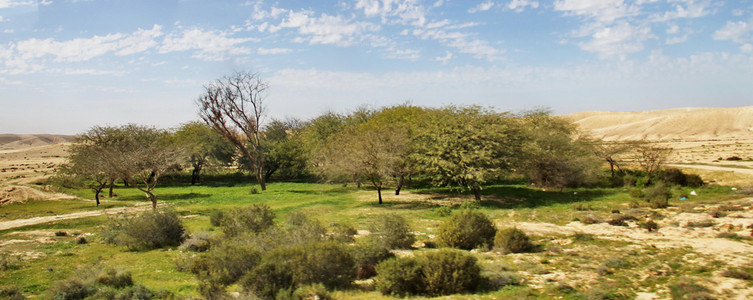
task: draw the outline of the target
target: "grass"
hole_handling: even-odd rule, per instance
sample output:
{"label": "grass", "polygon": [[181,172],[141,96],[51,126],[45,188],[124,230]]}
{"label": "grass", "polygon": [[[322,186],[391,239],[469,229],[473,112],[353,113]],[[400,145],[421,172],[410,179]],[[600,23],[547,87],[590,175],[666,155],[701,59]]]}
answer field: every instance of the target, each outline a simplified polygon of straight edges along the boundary
{"label": "grass", "polygon": [[[434,211],[441,206],[459,206],[463,201],[472,199],[472,195],[448,189],[423,187],[406,190],[403,195],[386,197],[383,205],[377,204],[376,192],[367,188],[361,189],[349,186],[307,183],[269,183],[266,190],[254,195],[250,190],[257,186],[235,175],[221,177],[205,176],[203,186],[183,184],[182,177],[171,178],[155,190],[159,206],[170,205],[183,217],[188,232],[217,231],[208,221],[211,211],[264,202],[274,210],[279,221],[294,211],[302,211],[326,224],[330,222],[350,224],[357,229],[367,229],[376,215],[395,213],[404,217],[416,232],[419,241],[429,240],[444,217]],[[137,252],[104,243],[99,235],[108,220],[107,215],[53,222],[0,231],[0,243],[18,240],[29,241],[9,243],[0,249],[4,253],[14,253],[23,257],[20,267],[0,272],[0,285],[17,285],[25,295],[33,299],[51,298],[46,291],[59,280],[74,276],[83,270],[110,267],[130,271],[135,282],[154,290],[163,288],[179,296],[198,296],[196,278],[189,273],[177,272],[174,262],[180,254],[176,248]],[[678,268],[671,268],[677,274],[709,277],[712,272],[701,272],[681,262],[688,249],[660,250],[646,246],[583,234],[574,236],[532,237],[538,250],[533,253],[506,255],[481,252],[478,256],[483,265],[494,271],[512,271],[538,278],[553,272],[575,273],[584,271],[597,277],[596,268],[602,264],[609,269],[607,276],[611,286],[599,286],[604,294],[621,294],[633,296],[633,291],[669,284],[669,278],[651,277],[644,281],[636,281],[649,271],[663,270],[668,263],[680,264]],[[479,208],[498,223],[519,222],[546,222],[563,225],[584,214],[598,214],[608,217],[614,209],[626,209],[626,204],[634,200],[624,188],[586,188],[555,190],[536,189],[520,184],[485,186]],[[25,204],[14,204],[2,207],[2,221],[146,203],[143,193],[136,189],[117,186],[115,199],[108,199],[98,208],[89,200],[31,201]],[[577,299],[589,297],[581,286],[574,285],[575,291],[565,291],[554,282],[547,282],[540,289],[527,285],[505,287],[497,291],[481,293],[479,299],[513,298],[518,299]],[[728,189],[707,187],[696,189],[700,195],[687,201],[703,203],[730,197]],[[332,292],[336,298],[363,299],[389,299],[376,293],[354,289]],[[74,233],[91,233],[86,244],[76,244]],[[91,191],[82,189],[65,191],[81,197],[91,198]],[[69,236],[55,237],[55,231],[67,231]],[[625,259],[629,263],[613,258],[620,254],[628,255]],[[573,207],[588,207],[590,211],[578,211]],[[451,296],[446,299],[463,299],[465,296]],[[671,200],[670,205],[679,203]],[[47,242],[34,242],[41,239]]]}

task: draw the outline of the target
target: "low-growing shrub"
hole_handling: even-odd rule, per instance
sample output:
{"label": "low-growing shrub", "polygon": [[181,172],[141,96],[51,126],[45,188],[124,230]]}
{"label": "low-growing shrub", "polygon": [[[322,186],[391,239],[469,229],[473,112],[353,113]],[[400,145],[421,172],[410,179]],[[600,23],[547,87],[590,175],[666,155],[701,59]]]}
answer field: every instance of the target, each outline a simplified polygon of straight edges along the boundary
{"label": "low-growing shrub", "polygon": [[69,300],[78,299],[83,299],[90,296],[95,294],[97,291],[96,287],[92,284],[84,281],[78,278],[71,278],[57,282],[56,286],[51,289],[50,292],[53,296],[53,299]]}
{"label": "low-growing shrub", "polygon": [[107,241],[120,245],[126,246],[129,250],[147,250],[170,246],[178,246],[183,241],[184,228],[181,220],[177,213],[171,209],[156,210],[143,212],[135,216],[123,216],[111,221],[105,235]]}
{"label": "low-growing shrub", "polygon": [[17,286],[0,286],[0,299],[15,300],[22,300],[27,298],[25,297]]}
{"label": "low-growing shrub", "polygon": [[[324,285],[320,284],[308,284],[300,287],[294,290],[291,296],[290,300],[307,300],[312,299],[325,300],[329,300],[333,299],[332,297]],[[276,297],[276,300],[280,300],[282,297]]]}
{"label": "low-growing shrub", "polygon": [[586,216],[581,219],[580,220],[581,223],[588,225],[593,224],[597,224],[603,222],[603,221],[595,217],[591,216]]}
{"label": "low-growing shrub", "polygon": [[243,287],[251,290],[260,297],[274,297],[281,289],[295,289],[303,285],[320,283],[329,288],[345,287],[355,278],[355,265],[353,257],[349,251],[341,244],[333,242],[314,242],[316,243],[302,244],[277,248],[264,255],[258,265],[250,272],[243,277],[240,282]]}
{"label": "low-growing shrub", "polygon": [[573,236],[573,240],[578,241],[590,241],[594,240],[594,238],[593,234],[582,233],[578,232],[580,233],[575,233]]}
{"label": "low-growing shrub", "polygon": [[409,225],[405,219],[402,216],[394,214],[380,215],[370,227],[371,236],[375,239],[384,247],[390,249],[409,249],[415,240],[415,238]]}
{"label": "low-growing shrub", "polygon": [[350,243],[354,242],[357,231],[355,228],[346,224],[335,223],[330,225],[330,229],[328,235],[329,239],[340,242],[346,243]]}
{"label": "low-growing shrub", "polygon": [[530,238],[522,231],[516,228],[507,228],[497,232],[494,239],[494,248],[498,251],[505,253],[518,253],[525,252],[531,250],[533,246],[530,241]]}
{"label": "low-growing shrub", "polygon": [[484,245],[491,245],[493,241],[496,231],[490,219],[483,213],[476,210],[464,209],[455,212],[447,219],[440,224],[437,230],[437,238],[440,244],[451,247],[469,250]]}
{"label": "low-growing shrub", "polygon": [[246,207],[232,209],[232,210],[224,212],[219,222],[223,228],[223,232],[230,237],[239,235],[248,232],[256,233],[261,232],[274,225],[275,213],[265,204],[253,204]]}
{"label": "low-growing shrub", "polygon": [[627,226],[629,225],[625,222],[628,221],[635,221],[638,219],[637,218],[631,215],[620,214],[615,216],[607,222],[609,225],[616,226]]}
{"label": "low-growing shrub", "polygon": [[698,228],[711,227],[715,225],[715,222],[712,220],[704,220],[700,221],[691,221],[686,224],[685,227],[692,228]]}
{"label": "low-growing shrub", "polygon": [[115,288],[122,288],[134,285],[131,274],[128,272],[120,272],[113,269],[105,269],[102,273],[98,275],[96,279],[96,283],[97,283]]}
{"label": "low-growing shrub", "polygon": [[441,250],[429,252],[421,256],[389,259],[381,263],[377,266],[378,275],[376,281],[376,287],[383,295],[396,295],[401,296],[414,295],[438,296],[459,293],[474,292],[482,282],[480,268],[477,263],[475,257],[462,251],[450,249],[441,249]]}
{"label": "low-growing shrub", "polygon": [[394,256],[388,249],[384,247],[374,240],[372,239],[365,239],[358,241],[352,249],[352,251],[357,269],[357,279],[366,279],[377,275],[376,270],[376,266],[381,262]]}
{"label": "low-growing shrub", "polygon": [[573,209],[577,211],[590,211],[594,210],[592,206],[590,204],[576,203],[577,204],[573,204]]}
{"label": "low-growing shrub", "polygon": [[293,212],[288,215],[285,226],[282,230],[285,237],[285,245],[299,244],[322,240],[326,235],[327,231],[325,227],[318,221],[310,218],[305,214],[301,212]]}
{"label": "low-growing shrub", "polygon": [[207,251],[210,247],[210,235],[207,233],[198,233],[192,235],[188,238],[180,245],[179,250],[183,251],[202,252]]}
{"label": "low-growing shrub", "polygon": [[481,283],[483,290],[494,291],[498,290],[503,287],[508,286],[516,286],[520,285],[522,281],[521,277],[514,272],[506,271],[494,272],[490,272],[486,271],[481,273]]}
{"label": "low-growing shrub", "polygon": [[19,268],[21,264],[21,259],[17,256],[11,255],[7,253],[1,252],[0,253],[0,271],[3,271],[17,269]]}
{"label": "low-growing shrub", "polygon": [[142,285],[134,284],[130,273],[117,271],[109,268],[107,268],[99,273],[87,272],[85,271],[74,274],[72,278],[59,281],[49,292],[53,299],[140,299],[165,298],[170,298],[169,294],[161,295],[157,295],[153,292]]}
{"label": "low-growing shrub", "polygon": [[730,269],[724,270],[720,275],[724,277],[734,278],[744,280],[753,280],[753,275],[741,269],[731,268]]}
{"label": "low-growing shrub", "polygon": [[640,225],[641,228],[645,229],[649,232],[651,232],[658,229],[658,224],[652,220],[647,220],[649,221],[643,222]]}
{"label": "low-growing shrub", "polygon": [[446,217],[451,215],[452,213],[452,208],[448,206],[442,206],[435,208],[434,211],[435,214],[440,217]]}
{"label": "low-growing shrub", "polygon": [[222,221],[226,213],[222,210],[214,210],[209,213],[210,224],[213,226],[222,226]]}
{"label": "low-growing shrub", "polygon": [[632,264],[627,260],[621,257],[611,257],[604,261],[604,265],[610,268],[615,269],[623,269],[631,266]]}
{"label": "low-growing shrub", "polygon": [[59,237],[63,237],[68,235],[69,234],[65,231],[57,231],[53,234],[55,234],[55,236]]}
{"label": "low-growing shrub", "polygon": [[686,276],[683,276],[678,278],[674,281],[669,284],[671,299],[716,299],[708,293],[711,291],[707,288],[698,284],[696,280]]}
{"label": "low-growing shrub", "polygon": [[645,196],[646,200],[651,208],[666,208],[668,205],[668,200],[672,197],[672,193],[670,188],[663,182],[658,182],[650,187],[646,188],[643,192]]}
{"label": "low-growing shrub", "polygon": [[261,259],[262,253],[253,240],[242,238],[241,239],[227,240],[212,246],[205,254],[196,258],[188,268],[192,273],[196,274],[199,279],[206,281],[214,285],[228,285],[234,283],[252,269],[257,266]]}
{"label": "low-growing shrub", "polygon": [[85,236],[79,236],[75,239],[75,243],[78,244],[87,244],[88,242],[88,241]]}

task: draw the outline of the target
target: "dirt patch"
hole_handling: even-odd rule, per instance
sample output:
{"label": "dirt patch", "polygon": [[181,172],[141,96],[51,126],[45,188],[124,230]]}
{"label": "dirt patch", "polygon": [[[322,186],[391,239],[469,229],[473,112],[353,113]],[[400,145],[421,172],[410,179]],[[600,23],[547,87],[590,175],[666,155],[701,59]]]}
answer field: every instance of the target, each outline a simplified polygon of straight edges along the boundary
{"label": "dirt patch", "polygon": [[5,230],[19,227],[39,224],[57,221],[64,220],[88,217],[110,214],[129,213],[151,209],[151,205],[148,203],[140,203],[135,206],[129,207],[122,207],[99,210],[79,212],[74,213],[51,216],[38,217],[26,219],[15,220],[0,222],[0,230]]}
{"label": "dirt patch", "polygon": [[60,193],[53,192],[49,189],[46,191],[39,190],[35,188],[24,186],[6,186],[0,188],[0,206],[13,203],[22,203],[31,200],[52,200],[75,199],[76,197]]}

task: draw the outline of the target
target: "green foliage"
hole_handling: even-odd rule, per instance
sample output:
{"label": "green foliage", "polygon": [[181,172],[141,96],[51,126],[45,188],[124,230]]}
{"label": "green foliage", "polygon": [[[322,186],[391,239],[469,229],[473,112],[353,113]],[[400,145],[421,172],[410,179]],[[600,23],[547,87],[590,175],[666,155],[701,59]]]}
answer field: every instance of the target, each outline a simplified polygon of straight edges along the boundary
{"label": "green foliage", "polygon": [[234,283],[258,264],[262,256],[262,252],[257,246],[253,240],[245,238],[240,239],[234,239],[214,244],[206,254],[195,259],[188,268],[200,279],[208,282],[212,285],[228,285]]}
{"label": "green foliage", "polygon": [[77,278],[70,278],[70,279],[59,281],[54,288],[51,289],[50,292],[53,296],[52,298],[56,300],[66,300],[83,299],[92,295],[96,293],[96,288],[92,285],[90,283],[86,283],[82,280]]}
{"label": "green foliage", "polygon": [[376,275],[376,266],[381,262],[394,256],[388,249],[384,247],[379,243],[372,239],[361,239],[353,247],[352,251],[357,269],[357,279],[365,279],[370,278]]}
{"label": "green foliage", "polygon": [[351,226],[346,224],[336,223],[330,224],[329,236],[328,234],[329,239],[340,242],[346,243],[350,243],[355,241],[355,235],[357,234],[357,230]]}
{"label": "green foliage", "polygon": [[653,186],[646,188],[643,192],[646,198],[646,200],[651,208],[666,208],[668,205],[668,201],[672,196],[672,191],[667,185],[662,182],[656,182]]}
{"label": "green foliage", "polygon": [[131,273],[127,272],[116,271],[115,269],[106,269],[100,274],[96,278],[96,283],[116,288],[122,288],[134,285]]}
{"label": "green foliage", "polygon": [[0,299],[13,300],[21,300],[26,299],[26,298],[17,286],[0,286]]}
{"label": "green foliage", "polygon": [[264,297],[273,297],[282,289],[293,289],[308,284],[320,283],[329,288],[346,287],[355,277],[355,266],[353,257],[342,244],[331,242],[314,242],[316,243],[301,244],[288,247],[280,247],[264,255],[257,266],[241,280],[241,285],[253,291],[258,295]]}
{"label": "green foliage", "polygon": [[112,299],[116,300],[137,299],[151,299],[156,297],[165,298],[169,295],[158,295],[141,285],[135,284],[129,272],[122,272],[107,268],[100,273],[91,273],[77,274],[70,278],[58,282],[54,288],[49,291],[53,299]]}
{"label": "green foliage", "polygon": [[184,228],[181,220],[177,213],[171,209],[162,209],[143,212],[135,216],[124,215],[111,219],[104,234],[107,241],[113,243],[124,246],[131,250],[147,250],[171,246],[178,246],[184,239]]}
{"label": "green foliage", "polygon": [[209,215],[210,220],[210,224],[213,226],[220,226],[222,225],[222,221],[224,217],[225,211],[221,210],[212,210]]}
{"label": "green foliage", "polygon": [[378,274],[376,281],[376,289],[385,295],[395,295],[400,296],[419,295],[424,293],[423,271],[423,267],[417,258],[411,257],[395,258],[386,260],[377,265],[376,269]]}
{"label": "green foliage", "polygon": [[236,208],[226,212],[222,216],[219,223],[223,228],[223,232],[230,237],[236,236],[248,232],[261,232],[270,227],[274,224],[275,213],[265,204],[252,204],[252,205],[240,208]]}
{"label": "green foliage", "polygon": [[518,229],[513,227],[504,229],[497,232],[494,238],[494,245],[495,249],[504,253],[519,253],[529,251],[533,248],[533,246],[530,241],[530,238],[522,231]]}
{"label": "green foliage", "polygon": [[440,217],[446,217],[451,215],[452,213],[452,208],[448,206],[442,206],[435,208],[434,211],[435,214]]}
{"label": "green foliage", "polygon": [[0,252],[0,271],[12,270],[17,269],[21,266],[21,261],[18,256],[11,255],[8,253]]}
{"label": "green foliage", "polygon": [[302,127],[302,123],[296,119],[289,119],[285,120],[272,120],[264,128],[265,134],[264,147],[266,151],[265,160],[265,177],[269,178],[274,174],[281,178],[288,179],[292,179],[301,178],[307,175],[307,165],[310,158],[310,152],[306,147],[304,140],[301,136]]}
{"label": "green foliage", "polygon": [[480,268],[473,256],[458,250],[446,249],[429,252],[419,257],[409,257],[386,260],[377,266],[378,276],[376,282],[376,287],[382,294],[403,296],[410,295],[419,295],[436,296],[472,292],[478,287],[481,282]]}
{"label": "green foliage", "polygon": [[173,135],[176,142],[183,149],[188,157],[188,161],[193,169],[191,183],[194,184],[198,182],[202,170],[210,167],[226,165],[231,163],[235,154],[235,150],[232,145],[208,125],[197,121],[182,124]]}
{"label": "green foliage", "polygon": [[700,176],[693,174],[684,174],[681,170],[673,168],[669,168],[660,171],[658,175],[659,179],[667,184],[671,185],[675,185],[695,187],[701,186],[704,184],[702,179]]}
{"label": "green foliage", "polygon": [[206,233],[199,233],[197,234],[193,234],[188,238],[180,245],[179,250],[183,251],[202,252],[207,251],[210,247],[210,235]]}
{"label": "green foliage", "polygon": [[437,238],[440,244],[451,247],[469,250],[484,245],[491,245],[495,235],[496,231],[490,219],[482,212],[475,210],[466,209],[464,210],[459,210],[454,213],[447,219],[440,224],[437,230]]}
{"label": "green foliage", "polygon": [[702,285],[697,284],[697,281],[692,278],[685,276],[683,276],[678,278],[669,284],[670,292],[672,299],[716,299],[710,295],[710,290]]}
{"label": "green foliage", "polygon": [[377,217],[370,227],[371,234],[370,238],[374,239],[383,247],[389,249],[409,249],[414,242],[415,238],[409,225],[406,220],[402,216],[394,214],[387,214]]}

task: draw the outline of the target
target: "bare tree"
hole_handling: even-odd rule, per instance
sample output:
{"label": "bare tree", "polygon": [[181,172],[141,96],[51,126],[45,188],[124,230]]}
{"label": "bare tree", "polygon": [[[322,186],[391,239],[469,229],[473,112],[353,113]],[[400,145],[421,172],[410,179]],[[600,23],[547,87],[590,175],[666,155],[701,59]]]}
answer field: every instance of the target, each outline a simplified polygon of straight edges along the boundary
{"label": "bare tree", "polygon": [[620,157],[630,150],[635,147],[634,143],[630,142],[615,142],[597,141],[593,143],[592,151],[595,155],[608,163],[610,167],[611,177],[614,178],[615,172],[615,167],[618,171],[622,171],[620,165]]}
{"label": "bare tree", "polygon": [[233,144],[248,160],[262,191],[266,189],[264,174],[264,152],[262,141],[261,123],[265,112],[263,102],[268,90],[268,84],[262,80],[258,74],[243,72],[236,73],[219,79],[204,86],[205,91],[196,101],[199,107],[199,116],[218,133]]}
{"label": "bare tree", "polygon": [[642,141],[636,146],[636,155],[635,159],[646,174],[649,179],[657,172],[666,161],[672,151],[672,149],[649,144],[648,142]]}

